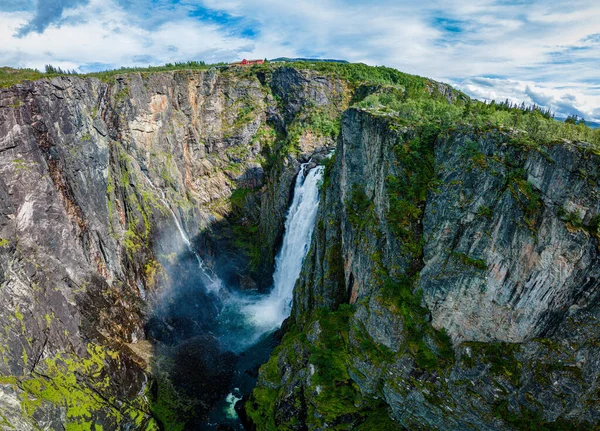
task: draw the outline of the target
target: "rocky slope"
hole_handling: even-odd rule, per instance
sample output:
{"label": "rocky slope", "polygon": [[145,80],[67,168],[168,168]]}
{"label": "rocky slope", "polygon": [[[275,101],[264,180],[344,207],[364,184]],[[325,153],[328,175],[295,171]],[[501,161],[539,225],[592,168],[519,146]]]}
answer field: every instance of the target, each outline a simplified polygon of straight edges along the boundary
{"label": "rocky slope", "polygon": [[[343,83],[335,78],[318,77],[312,72],[281,68],[266,76],[242,71],[189,71],[119,76],[106,82],[91,78],[62,77],[20,84],[0,92],[0,239],[0,297],[5,305],[0,312],[3,329],[0,340],[0,423],[20,429],[58,429],[66,426],[120,428],[133,424],[135,429],[154,428],[164,417],[152,412],[145,396],[152,348],[146,340],[144,325],[150,318],[169,319],[163,298],[178,298],[179,259],[188,252],[186,238],[195,239],[207,267],[222,273],[229,285],[256,288],[267,286],[276,245],[281,235],[292,182],[301,160],[329,144],[330,138],[305,128],[300,132],[295,157],[282,148],[289,127],[307,116],[306,106],[336,115],[347,101]],[[161,356],[160,343],[153,348]]]}
{"label": "rocky slope", "polygon": [[600,155],[587,144],[561,141],[546,145],[534,144],[521,132],[463,126],[435,132],[389,116],[352,108],[344,114],[334,162],[330,163],[312,246],[295,291],[294,311],[285,339],[261,372],[258,385],[245,407],[257,430],[348,429],[504,430],[521,429],[597,429],[600,422],[599,375],[600,358],[599,255],[599,179]]}

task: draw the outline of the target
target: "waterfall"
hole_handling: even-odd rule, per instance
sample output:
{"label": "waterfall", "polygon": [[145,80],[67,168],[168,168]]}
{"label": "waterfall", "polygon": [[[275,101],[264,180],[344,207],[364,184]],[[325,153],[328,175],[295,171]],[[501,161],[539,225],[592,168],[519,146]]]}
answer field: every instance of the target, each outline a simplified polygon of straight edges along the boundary
{"label": "waterfall", "polygon": [[205,268],[204,263],[200,256],[193,246],[175,213],[166,198],[166,196],[163,190],[155,185],[144,171],[140,169],[140,171],[152,189],[158,192],[160,200],[170,213],[173,219],[182,240],[189,251],[194,255],[203,274],[207,279],[206,287],[210,291],[217,292],[221,290],[222,286],[222,281],[215,276],[209,275],[208,270]]}
{"label": "waterfall", "polygon": [[106,85],[106,87],[101,99],[99,106],[98,113],[98,118],[102,118],[102,114],[104,109],[105,104],[105,100],[109,87],[109,85]]}
{"label": "waterfall", "polygon": [[[284,235],[281,249],[276,257],[273,287],[269,295],[259,295],[237,294],[227,297],[218,319],[219,327],[216,332],[219,339],[226,348],[238,353],[245,352],[241,357],[251,364],[258,365],[265,362],[273,346],[268,338],[261,337],[278,328],[291,311],[294,287],[299,277],[303,262],[309,250],[319,204],[319,188],[324,168],[320,166],[307,171],[308,164],[304,163],[301,167],[296,179],[293,198],[286,217]],[[233,381],[238,385],[232,391],[214,410],[211,417],[214,421],[213,426],[222,421],[238,421],[234,406],[241,398],[240,388],[250,389],[254,383],[248,388],[248,378],[244,370],[249,369],[241,367]],[[264,353],[267,348],[267,357],[261,358],[260,352]]]}
{"label": "waterfall", "polygon": [[281,249],[277,256],[275,261],[274,284],[270,294],[249,296],[240,295],[231,299],[221,317],[226,323],[226,329],[221,339],[234,350],[241,351],[253,344],[263,335],[278,328],[284,320],[290,314],[295,283],[299,277],[304,259],[309,249],[317,213],[319,201],[319,186],[323,171],[323,167],[319,166],[306,172],[307,164],[303,164],[297,176],[292,203],[290,207],[286,218],[284,235]]}
{"label": "waterfall", "polygon": [[277,324],[281,323],[290,313],[294,286],[300,274],[303,261],[309,249],[319,203],[319,186],[323,171],[323,166],[315,167],[305,176],[305,165],[304,163],[297,177],[293,200],[288,213],[285,225],[285,230],[282,247],[276,258],[274,278],[274,288],[270,298],[280,301],[281,307]]}

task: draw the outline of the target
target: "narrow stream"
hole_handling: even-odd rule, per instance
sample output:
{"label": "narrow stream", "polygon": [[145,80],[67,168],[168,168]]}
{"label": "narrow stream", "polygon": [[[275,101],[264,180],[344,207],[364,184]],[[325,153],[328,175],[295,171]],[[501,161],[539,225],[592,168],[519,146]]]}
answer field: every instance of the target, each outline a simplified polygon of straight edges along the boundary
{"label": "narrow stream", "polygon": [[207,279],[207,283],[205,283],[209,290],[214,291],[219,291],[222,287],[222,282],[217,277],[209,275],[203,261],[198,253],[192,245],[187,234],[183,228],[178,218],[168,202],[163,190],[155,185],[144,171],[140,171],[152,189],[158,192],[160,196],[160,200],[170,213],[173,219],[182,240],[190,252],[195,256],[202,273]]}

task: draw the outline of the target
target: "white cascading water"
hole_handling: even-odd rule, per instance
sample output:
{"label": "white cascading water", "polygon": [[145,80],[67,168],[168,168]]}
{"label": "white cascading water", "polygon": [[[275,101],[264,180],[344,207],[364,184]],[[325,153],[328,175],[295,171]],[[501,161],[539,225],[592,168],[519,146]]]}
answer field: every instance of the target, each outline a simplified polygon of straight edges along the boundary
{"label": "white cascading water", "polygon": [[300,273],[304,259],[309,249],[319,203],[319,186],[323,172],[323,167],[319,166],[312,169],[305,174],[307,164],[303,164],[296,180],[292,204],[289,208],[285,224],[285,230],[281,249],[276,258],[274,277],[274,285],[270,294],[257,300],[241,300],[241,311],[246,317],[254,333],[249,342],[256,341],[262,335],[279,327],[283,321],[290,314],[293,296],[293,290]]}
{"label": "white cascading water", "polygon": [[294,286],[300,274],[304,259],[309,250],[319,203],[319,187],[323,172],[322,165],[309,171],[305,178],[304,172],[305,166],[303,164],[296,181],[293,201],[288,213],[285,225],[285,231],[281,250],[276,259],[274,278],[274,287],[270,300],[280,301],[281,307],[276,307],[276,314],[272,323],[278,326],[290,314]]}
{"label": "white cascading water", "polygon": [[167,200],[163,190],[155,185],[144,171],[140,171],[149,184],[151,188],[158,192],[160,196],[159,198],[163,204],[171,214],[175,224],[184,243],[188,249],[195,257],[202,272],[207,279],[206,288],[212,292],[217,292],[221,290],[222,286],[222,282],[218,277],[209,275],[199,254],[193,247],[187,235],[173,210],[172,209]]}
{"label": "white cascading water", "polygon": [[[219,338],[231,350],[241,352],[254,345],[264,335],[278,328],[290,314],[295,284],[299,277],[304,259],[309,250],[319,204],[319,187],[324,169],[321,165],[305,173],[308,164],[303,164],[296,180],[293,199],[286,218],[282,247],[276,258],[273,289],[268,296],[230,296],[226,302],[220,316],[223,331]],[[228,419],[236,419],[235,403],[242,398],[237,387],[223,402],[223,411]]]}

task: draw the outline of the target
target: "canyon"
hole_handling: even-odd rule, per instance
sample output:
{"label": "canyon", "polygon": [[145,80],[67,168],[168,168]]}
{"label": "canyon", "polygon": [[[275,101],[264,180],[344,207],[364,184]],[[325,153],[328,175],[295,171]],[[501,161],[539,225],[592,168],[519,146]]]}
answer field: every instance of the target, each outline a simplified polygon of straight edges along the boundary
{"label": "canyon", "polygon": [[582,125],[562,124],[537,112],[474,101],[448,85],[389,69],[350,64],[270,64],[260,66],[114,74],[95,77],[61,76],[0,88],[0,323],[0,429],[92,429],[419,430],[597,429],[600,421],[600,308],[597,301],[600,288],[600,134]]}

